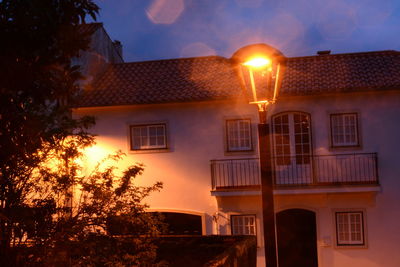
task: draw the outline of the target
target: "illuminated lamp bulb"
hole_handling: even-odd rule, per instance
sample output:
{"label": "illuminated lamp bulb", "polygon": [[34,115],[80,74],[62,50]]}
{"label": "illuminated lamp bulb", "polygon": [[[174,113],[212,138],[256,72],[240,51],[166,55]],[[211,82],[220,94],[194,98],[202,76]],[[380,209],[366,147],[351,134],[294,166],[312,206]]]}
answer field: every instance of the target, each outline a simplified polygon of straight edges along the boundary
{"label": "illuminated lamp bulb", "polygon": [[259,57],[255,57],[257,58],[253,58],[243,63],[244,67],[245,66],[256,68],[262,68],[271,65],[271,60],[267,58]]}

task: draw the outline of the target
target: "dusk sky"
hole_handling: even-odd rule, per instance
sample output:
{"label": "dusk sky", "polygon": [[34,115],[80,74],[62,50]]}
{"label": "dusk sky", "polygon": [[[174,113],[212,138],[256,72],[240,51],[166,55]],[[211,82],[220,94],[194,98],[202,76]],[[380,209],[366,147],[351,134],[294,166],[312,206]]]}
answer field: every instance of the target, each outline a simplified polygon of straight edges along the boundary
{"label": "dusk sky", "polygon": [[314,55],[320,50],[330,50],[335,53],[357,52],[383,50],[400,50],[400,1],[392,0],[95,0],[101,9],[98,21],[103,23],[111,38],[122,41],[125,62],[213,55],[229,57],[239,48],[249,44],[262,42],[273,46],[281,51],[288,57]]}

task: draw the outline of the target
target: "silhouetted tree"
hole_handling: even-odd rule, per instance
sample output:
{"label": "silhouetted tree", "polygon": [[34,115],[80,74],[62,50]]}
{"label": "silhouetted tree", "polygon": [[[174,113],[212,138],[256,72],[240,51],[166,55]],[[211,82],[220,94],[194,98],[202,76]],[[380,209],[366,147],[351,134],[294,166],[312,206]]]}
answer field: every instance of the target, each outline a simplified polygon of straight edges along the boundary
{"label": "silhouetted tree", "polygon": [[[0,5],[0,209],[0,266],[14,265],[16,258],[11,257],[13,249],[28,240],[34,245],[35,250],[30,250],[30,264],[48,264],[44,260],[62,244],[71,244],[78,241],[86,246],[81,252],[88,252],[86,256],[75,256],[73,263],[107,264],[103,257],[108,253],[92,253],[99,239],[111,245],[105,247],[117,257],[122,254],[115,253],[117,248],[123,247],[120,240],[108,235],[106,227],[108,217],[119,216],[135,221],[141,230],[136,239],[137,251],[117,250],[127,256],[121,258],[126,262],[138,262],[138,257],[148,254],[140,254],[147,245],[146,240],[140,237],[156,232],[154,220],[146,220],[145,206],[139,203],[149,193],[160,188],[160,183],[148,188],[134,187],[131,180],[143,171],[142,166],[138,165],[131,166],[120,177],[114,173],[114,167],[110,166],[102,170],[98,169],[88,176],[82,176],[77,161],[85,147],[93,145],[95,138],[86,131],[94,122],[93,118],[86,117],[78,119],[71,118],[70,107],[79,92],[78,80],[82,78],[78,66],[71,66],[71,59],[79,55],[79,51],[88,49],[89,37],[76,29],[85,21],[86,17],[96,18],[99,8],[92,0],[1,0]],[[81,189],[79,201],[75,201],[72,194],[74,188]]]}
{"label": "silhouetted tree", "polygon": [[80,77],[77,67],[71,66],[71,58],[78,55],[79,50],[88,49],[88,36],[83,36],[76,30],[80,23],[84,22],[86,16],[90,15],[94,20],[99,9],[91,0],[5,0],[0,2],[0,34],[2,38],[0,45],[0,202],[0,251],[3,256],[9,251],[10,245],[15,245],[15,237],[19,234],[16,229],[23,227],[27,222],[23,215],[29,218],[28,205],[42,205],[50,207],[54,204],[44,200],[35,200],[27,201],[39,181],[32,179],[32,175],[47,156],[46,150],[76,129],[83,129],[93,122],[86,120],[80,122],[71,120],[66,103],[79,91],[76,82]]}
{"label": "silhouetted tree", "polygon": [[30,251],[30,257],[47,266],[59,264],[57,256],[53,254],[59,251],[68,252],[68,257],[60,260],[70,259],[70,263],[74,266],[135,266],[152,264],[156,258],[156,248],[151,237],[158,235],[163,228],[161,221],[155,215],[145,212],[147,205],[142,202],[150,193],[161,189],[163,184],[159,183],[146,187],[136,186],[134,181],[144,170],[142,164],[134,164],[122,171],[116,167],[124,155],[120,152],[109,156],[100,162],[91,170],[81,164],[86,155],[82,151],[86,145],[78,134],[59,141],[59,145],[47,150],[48,155],[47,160],[42,162],[38,173],[31,176],[33,178],[38,177],[41,182],[35,191],[36,200],[47,200],[39,205],[34,205],[33,211],[43,216],[34,220],[27,220],[35,223],[29,227],[21,229],[21,237],[29,240],[38,249]]}

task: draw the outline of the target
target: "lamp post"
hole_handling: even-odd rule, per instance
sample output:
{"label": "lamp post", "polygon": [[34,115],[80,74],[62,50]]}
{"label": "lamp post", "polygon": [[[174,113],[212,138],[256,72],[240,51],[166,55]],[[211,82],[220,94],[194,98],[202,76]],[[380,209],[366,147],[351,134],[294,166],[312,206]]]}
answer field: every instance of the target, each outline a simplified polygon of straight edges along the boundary
{"label": "lamp post", "polygon": [[282,53],[270,46],[263,44],[255,44],[241,48],[231,57],[243,88],[251,104],[256,104],[258,108],[259,118],[258,130],[261,183],[263,224],[265,255],[266,267],[274,267],[278,266],[277,255],[275,221],[273,191],[273,181],[272,160],[270,138],[270,131],[267,119],[267,110],[268,106],[275,103],[280,85],[283,67],[285,59]]}

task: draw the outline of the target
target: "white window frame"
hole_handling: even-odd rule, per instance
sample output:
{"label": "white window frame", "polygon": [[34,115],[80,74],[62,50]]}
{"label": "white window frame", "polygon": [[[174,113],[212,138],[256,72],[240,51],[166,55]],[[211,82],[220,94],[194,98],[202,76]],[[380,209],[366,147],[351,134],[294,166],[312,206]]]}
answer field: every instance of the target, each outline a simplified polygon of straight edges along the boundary
{"label": "white window frame", "polygon": [[[249,119],[227,119],[225,122],[226,142],[226,146],[227,152],[240,152],[253,151],[252,137],[252,133],[251,120]],[[245,122],[247,124],[244,132],[241,128],[241,123]],[[239,145],[233,146],[231,142],[235,142]],[[232,132],[236,132],[236,136],[232,136]],[[247,142],[249,144],[242,144]]]}
{"label": "white window frame", "polygon": [[[298,165],[311,163],[312,147],[312,142],[311,115],[304,112],[282,112],[274,115],[272,119],[273,133],[273,142],[275,162],[277,166],[286,166],[294,164]],[[296,121],[296,117],[305,118],[305,121]],[[276,119],[280,118],[281,122],[277,124]],[[287,122],[283,121],[285,116],[287,116]]]}
{"label": "white window frame", "polygon": [[[360,146],[359,136],[358,115],[357,113],[334,113],[330,115],[330,122],[331,142],[331,146],[335,148],[336,147],[356,147]],[[341,137],[342,141],[338,140]]]}
{"label": "white window frame", "polygon": [[336,246],[340,247],[351,246],[359,246],[363,247],[366,245],[365,230],[365,215],[364,211],[357,210],[357,211],[335,211],[335,220],[336,242]]}
{"label": "white window frame", "polygon": [[[149,124],[140,124],[130,125],[129,129],[130,139],[130,149],[131,151],[154,150],[159,150],[166,149],[168,148],[167,143],[167,128],[165,123],[153,123]],[[135,146],[134,141],[134,129],[140,129],[141,133],[140,138],[140,142],[141,142],[146,139],[146,143],[144,146],[142,143],[138,146]],[[150,136],[150,132],[152,128],[155,128],[156,134],[155,136]],[[151,142],[151,137],[157,138],[155,139],[157,144],[150,144]],[[157,131],[160,127],[161,128],[163,133],[162,135],[159,135]],[[158,144],[158,137],[162,137],[162,143]],[[142,135],[142,134],[144,130],[145,135]]]}
{"label": "white window frame", "polygon": [[257,219],[255,214],[248,214],[244,215],[231,215],[230,218],[231,234],[234,235],[252,235],[256,236],[257,234]]}

